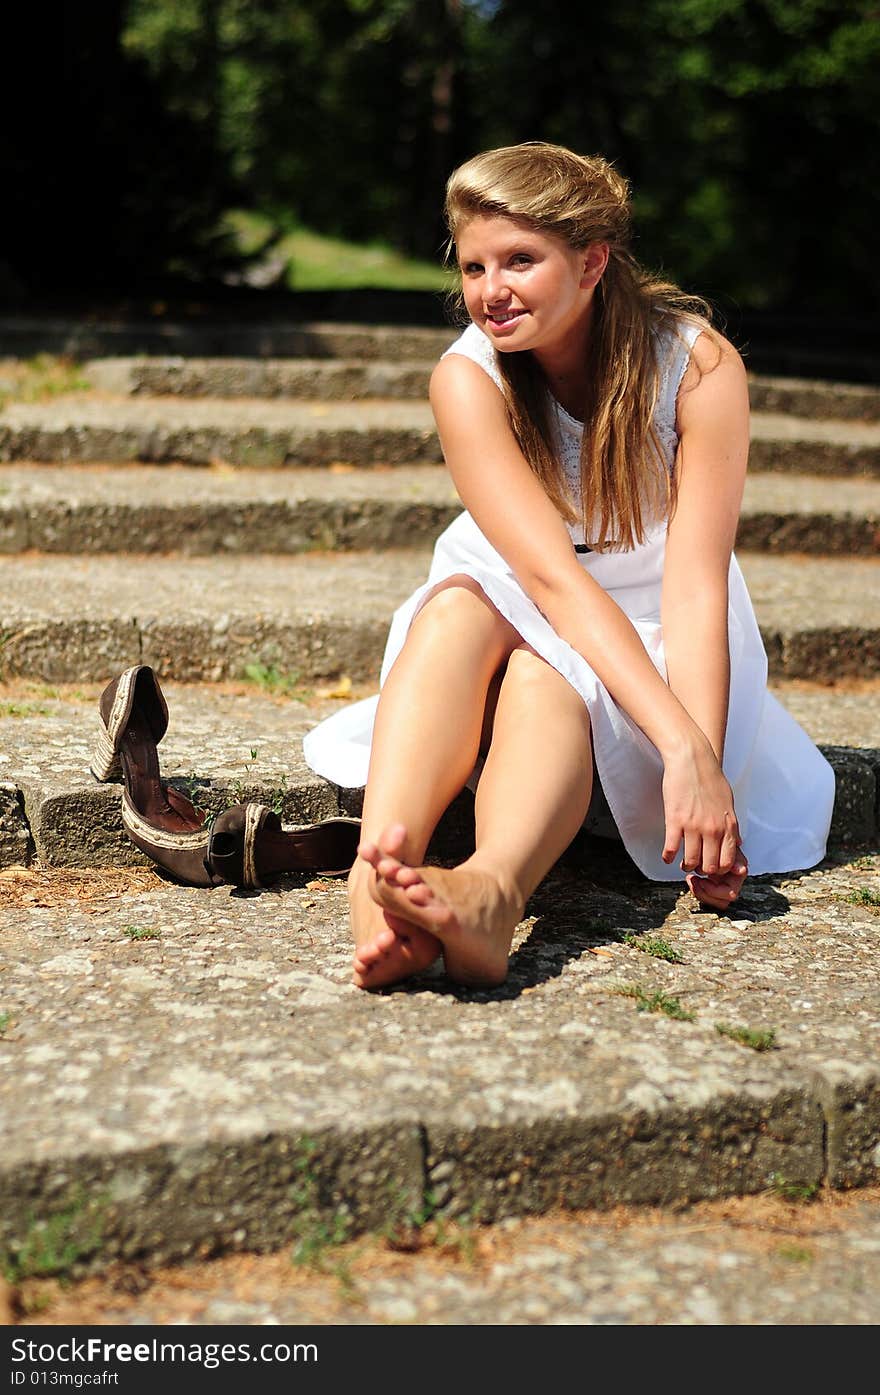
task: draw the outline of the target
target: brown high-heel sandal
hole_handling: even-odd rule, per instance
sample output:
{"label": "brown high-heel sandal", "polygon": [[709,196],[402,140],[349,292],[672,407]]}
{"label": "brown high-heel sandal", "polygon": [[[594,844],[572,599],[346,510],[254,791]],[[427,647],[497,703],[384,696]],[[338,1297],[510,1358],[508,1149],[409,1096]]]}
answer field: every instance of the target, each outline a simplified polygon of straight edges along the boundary
{"label": "brown high-heel sandal", "polygon": [[123,826],[132,842],[176,879],[193,885],[210,887],[221,883],[223,878],[211,870],[207,860],[209,833],[204,816],[191,802],[161,779],[157,748],[168,727],[168,708],[154,672],[148,665],[130,667],[108,685],[100,699],[99,708],[104,728],[93,753],[90,770],[98,781],[107,781],[121,769],[124,782],[122,805]]}
{"label": "brown high-heel sandal", "polygon": [[229,883],[246,888],[258,888],[271,882],[284,873],[309,872],[327,875],[341,875],[349,871],[355,860],[361,829],[360,819],[336,817],[302,828],[284,829],[278,815],[262,804],[250,803],[228,809],[214,820],[210,835],[207,860],[213,873]]}

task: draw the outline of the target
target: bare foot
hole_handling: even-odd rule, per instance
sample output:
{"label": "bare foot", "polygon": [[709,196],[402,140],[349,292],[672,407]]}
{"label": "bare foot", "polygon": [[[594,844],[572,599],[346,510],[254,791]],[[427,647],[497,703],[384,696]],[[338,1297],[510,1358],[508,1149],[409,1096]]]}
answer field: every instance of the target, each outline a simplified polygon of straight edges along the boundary
{"label": "bare foot", "polygon": [[434,867],[413,867],[401,861],[398,854],[405,840],[405,830],[398,824],[384,831],[376,845],[362,845],[361,854],[375,870],[375,881],[369,892],[388,917],[400,918],[430,933],[442,942],[447,973],[454,981],[471,986],[496,986],[506,979],[511,940],[524,906],[515,888],[505,888],[498,874],[477,864],[475,857],[453,870]]}
{"label": "bare foot", "polygon": [[387,911],[379,905],[372,892],[375,874],[369,861],[359,857],[349,876],[348,886],[351,912],[350,921],[356,948],[353,961],[353,981],[359,988],[374,989],[401,980],[430,966],[440,955],[442,946],[436,937],[417,925]]}

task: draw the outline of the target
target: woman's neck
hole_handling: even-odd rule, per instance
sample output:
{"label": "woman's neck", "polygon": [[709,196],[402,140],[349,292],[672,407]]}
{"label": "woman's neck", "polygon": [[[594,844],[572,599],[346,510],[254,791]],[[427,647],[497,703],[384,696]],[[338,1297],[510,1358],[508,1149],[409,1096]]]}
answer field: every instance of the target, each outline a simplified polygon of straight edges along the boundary
{"label": "woman's neck", "polygon": [[543,373],[550,392],[569,414],[582,420],[584,405],[588,397],[589,371],[588,355],[593,317],[593,299],[584,313],[558,342],[531,350]]}

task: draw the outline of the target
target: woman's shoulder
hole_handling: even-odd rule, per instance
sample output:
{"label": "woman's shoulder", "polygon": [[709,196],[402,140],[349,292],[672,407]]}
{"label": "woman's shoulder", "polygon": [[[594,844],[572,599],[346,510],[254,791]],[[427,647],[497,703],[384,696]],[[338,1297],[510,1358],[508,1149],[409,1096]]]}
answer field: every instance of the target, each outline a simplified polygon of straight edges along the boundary
{"label": "woman's shoulder", "polygon": [[456,355],[466,358],[480,367],[498,388],[502,390],[502,378],[498,367],[496,352],[486,335],[474,324],[470,324],[444,353],[441,358],[441,362],[451,356]]}

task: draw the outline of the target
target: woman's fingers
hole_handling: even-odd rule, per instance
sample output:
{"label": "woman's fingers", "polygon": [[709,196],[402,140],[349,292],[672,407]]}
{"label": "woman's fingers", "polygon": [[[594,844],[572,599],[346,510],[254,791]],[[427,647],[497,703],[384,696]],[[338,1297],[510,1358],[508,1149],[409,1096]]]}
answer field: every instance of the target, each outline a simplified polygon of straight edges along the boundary
{"label": "woman's fingers", "polygon": [[667,820],[665,832],[665,842],[661,857],[664,862],[669,863],[674,859],[681,844],[684,832],[680,824]]}
{"label": "woman's fingers", "polygon": [[684,871],[692,871],[697,869],[701,866],[703,858],[703,840],[698,831],[692,830],[685,830],[684,841],[684,851],[681,866]]}
{"label": "woman's fingers", "polygon": [[718,870],[723,873],[733,871],[739,855],[740,842],[738,825],[734,815],[728,814],[725,821],[725,831],[721,840],[718,863]]}
{"label": "woman's fingers", "polygon": [[716,909],[728,909],[736,899],[741,889],[748,868],[744,865],[742,872],[733,872],[711,876],[688,875],[686,879],[688,886],[700,903],[710,905]]}

